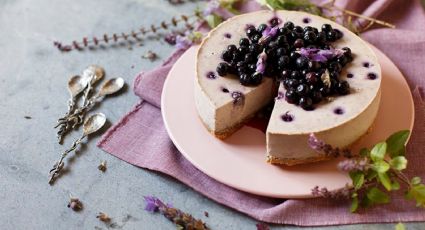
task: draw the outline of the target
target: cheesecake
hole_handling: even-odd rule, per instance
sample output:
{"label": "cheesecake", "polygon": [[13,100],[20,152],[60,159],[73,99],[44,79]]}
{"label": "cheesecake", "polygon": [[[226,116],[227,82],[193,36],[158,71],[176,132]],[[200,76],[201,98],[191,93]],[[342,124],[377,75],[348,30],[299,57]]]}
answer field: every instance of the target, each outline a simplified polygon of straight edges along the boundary
{"label": "cheesecake", "polygon": [[363,40],[343,26],[321,17],[302,12],[282,10],[278,11],[259,11],[233,17],[224,22],[210,32],[200,45],[197,55],[194,94],[198,116],[208,131],[218,138],[225,139],[236,131],[266,106],[272,104],[272,111],[267,125],[266,136],[267,147],[265,160],[274,164],[292,165],[324,160],[329,157],[317,153],[308,146],[308,136],[313,133],[320,139],[336,147],[348,147],[369,131],[373,123],[379,109],[381,90],[381,70],[376,55]]}

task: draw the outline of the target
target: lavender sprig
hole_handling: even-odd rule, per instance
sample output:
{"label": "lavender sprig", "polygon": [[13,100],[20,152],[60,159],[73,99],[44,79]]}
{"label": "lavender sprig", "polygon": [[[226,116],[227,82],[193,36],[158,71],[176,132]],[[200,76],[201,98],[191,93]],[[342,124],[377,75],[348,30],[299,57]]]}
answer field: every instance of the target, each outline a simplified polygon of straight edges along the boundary
{"label": "lavender sprig", "polygon": [[344,51],[341,49],[337,49],[333,48],[329,49],[307,48],[306,48],[302,47],[298,52],[300,55],[305,57],[313,61],[322,62],[326,62],[331,59],[344,55]]}
{"label": "lavender sprig", "polygon": [[259,55],[256,65],[256,72],[263,74],[264,74],[266,68],[267,54],[266,55],[265,50],[263,50],[263,52]]}
{"label": "lavender sprig", "polygon": [[158,212],[165,216],[166,218],[175,223],[178,229],[191,230],[205,230],[210,229],[206,225],[202,220],[195,219],[193,216],[178,209],[173,207],[169,204],[166,204],[156,197],[152,196],[144,196],[145,205],[145,210],[153,213]]}
{"label": "lavender sprig", "polygon": [[311,148],[317,152],[330,156],[338,157],[342,155],[349,158],[339,163],[338,168],[343,171],[348,172],[352,181],[352,185],[347,185],[343,188],[335,191],[329,191],[326,187],[320,189],[318,185],[311,190],[313,195],[332,199],[351,198],[352,202],[350,209],[351,212],[355,212],[359,206],[367,207],[376,204],[384,204],[390,202],[389,192],[401,189],[401,184],[405,185],[407,199],[415,200],[417,206],[425,208],[425,185],[421,182],[421,178],[417,177],[410,179],[402,172],[407,166],[407,160],[404,156],[405,150],[405,145],[410,133],[407,129],[395,133],[382,142],[378,143],[371,149],[362,149],[358,155],[354,157],[349,150],[341,150],[330,145],[319,139],[313,134],[309,135],[308,143]]}

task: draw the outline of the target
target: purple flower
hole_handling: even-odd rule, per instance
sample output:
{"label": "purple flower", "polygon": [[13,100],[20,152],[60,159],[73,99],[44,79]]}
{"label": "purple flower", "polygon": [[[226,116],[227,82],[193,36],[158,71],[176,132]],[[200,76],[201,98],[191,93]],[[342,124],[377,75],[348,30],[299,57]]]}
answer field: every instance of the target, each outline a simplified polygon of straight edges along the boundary
{"label": "purple flower", "polygon": [[212,0],[210,1],[209,1],[206,7],[203,12],[203,15],[206,16],[210,15],[217,11],[220,7],[220,4],[218,0]]}
{"label": "purple flower", "polygon": [[180,36],[182,35],[177,35],[176,38],[176,48],[179,49],[185,49],[189,48],[192,44],[192,40],[191,42],[187,37]]}
{"label": "purple flower", "polygon": [[365,156],[364,158],[356,159],[349,159],[342,161],[338,163],[338,168],[342,171],[348,172],[355,171],[367,171],[370,167],[369,161]]}
{"label": "purple flower", "polygon": [[259,55],[256,65],[256,72],[258,72],[262,74],[264,74],[264,73],[266,66],[267,55],[263,49],[263,52]]}
{"label": "purple flower", "polygon": [[312,196],[328,198],[336,200],[343,200],[350,199],[352,191],[353,191],[352,187],[350,185],[346,184],[345,187],[337,190],[330,191],[325,187],[320,188],[319,186],[315,186],[311,191]]}
{"label": "purple flower", "polygon": [[337,157],[342,156],[348,158],[352,157],[351,151],[348,149],[341,149],[337,147],[332,147],[332,146],[317,138],[314,133],[310,133],[308,140],[308,143],[309,147],[319,153],[323,153],[327,156]]}
{"label": "purple flower", "polygon": [[278,26],[272,27],[267,26],[265,30],[262,32],[262,36],[260,40],[259,41],[260,44],[264,43],[272,38],[276,36],[277,33],[279,28]]}
{"label": "purple flower", "polygon": [[164,39],[168,44],[172,45],[176,45],[176,39],[177,35],[173,33],[169,33],[165,35]]}
{"label": "purple flower", "polygon": [[319,62],[325,62],[335,57],[339,57],[344,54],[344,51],[340,49],[333,49],[335,48],[327,49],[307,48],[301,48],[299,51],[299,53],[303,56],[308,58],[311,60]]}
{"label": "purple flower", "polygon": [[146,204],[145,209],[147,211],[152,212],[156,212],[165,207],[167,207],[166,206],[162,201],[157,198],[153,196],[144,196],[145,204]]}

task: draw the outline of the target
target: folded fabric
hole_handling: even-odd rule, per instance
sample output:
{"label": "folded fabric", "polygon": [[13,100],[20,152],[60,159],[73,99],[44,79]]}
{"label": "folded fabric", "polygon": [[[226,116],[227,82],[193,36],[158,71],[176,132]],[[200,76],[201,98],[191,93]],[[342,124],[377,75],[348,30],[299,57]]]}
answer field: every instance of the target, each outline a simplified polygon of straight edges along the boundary
{"label": "folded fabric", "polygon": [[[168,136],[163,123],[160,108],[160,100],[163,83],[175,61],[183,54],[185,50],[177,50],[162,66],[147,72],[141,72],[136,78],[134,85],[134,91],[142,100],[125,116],[115,125],[106,132],[98,144],[100,148],[127,162],[140,167],[161,172],[171,176],[184,183],[212,200],[264,222],[310,226],[361,223],[411,221],[425,221],[425,212],[415,207],[414,203],[405,201],[401,192],[393,194],[391,204],[374,207],[356,214],[349,213],[345,202],[337,202],[321,198],[298,200],[286,200],[263,197],[243,192],[220,183],[209,177],[194,167],[174,146]],[[408,174],[420,176],[425,179],[425,170],[423,166],[425,159],[425,136],[425,104],[420,86],[425,88],[425,68],[423,68],[425,48],[425,15],[418,1],[387,0],[367,1],[338,1],[341,7],[346,7],[357,12],[363,12],[367,15],[381,18],[397,25],[398,29],[389,29],[383,28],[371,30],[363,34],[363,38],[378,47],[394,61],[404,74],[413,90],[415,105],[415,124],[411,139],[407,147],[407,156],[409,160]],[[244,6],[243,11],[251,11],[259,8],[253,0]]]}

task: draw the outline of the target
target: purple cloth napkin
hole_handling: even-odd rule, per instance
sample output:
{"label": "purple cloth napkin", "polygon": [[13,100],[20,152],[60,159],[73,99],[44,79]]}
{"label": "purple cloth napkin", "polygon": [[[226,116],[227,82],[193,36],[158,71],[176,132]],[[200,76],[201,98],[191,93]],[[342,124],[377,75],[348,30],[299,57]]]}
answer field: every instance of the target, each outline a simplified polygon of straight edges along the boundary
{"label": "purple cloth napkin", "polygon": [[[160,99],[163,83],[171,67],[184,51],[178,50],[161,66],[156,69],[138,74],[134,83],[134,91],[143,101],[139,102],[127,115],[105,133],[98,145],[102,149],[129,163],[144,168],[161,172],[171,176],[191,187],[200,193],[213,200],[261,221],[282,224],[291,224],[305,226],[330,225],[361,223],[411,221],[425,221],[425,210],[416,208],[413,201],[409,202],[404,200],[401,192],[393,195],[391,204],[378,206],[356,214],[348,213],[348,203],[331,201],[319,198],[311,199],[291,200],[273,199],[245,193],[222,184],[209,177],[197,169],[182,156],[170,140],[163,124],[160,108]],[[423,94],[420,88],[425,86],[425,56],[425,16],[419,1],[385,0],[368,1],[357,0],[355,1],[337,1],[341,6],[396,24],[398,29],[381,28],[372,30],[363,34],[365,39],[386,53],[397,65],[406,77],[414,95],[416,120],[411,139],[408,145],[408,155],[409,163],[408,172],[409,176],[416,175],[425,178],[425,170],[423,166],[425,161],[425,103],[422,98]],[[251,2],[243,10],[251,10],[258,6]]]}

